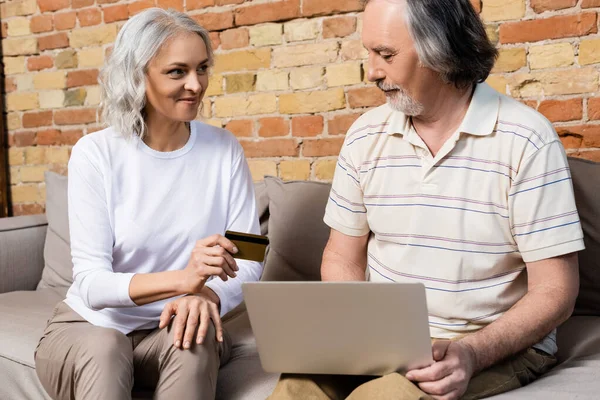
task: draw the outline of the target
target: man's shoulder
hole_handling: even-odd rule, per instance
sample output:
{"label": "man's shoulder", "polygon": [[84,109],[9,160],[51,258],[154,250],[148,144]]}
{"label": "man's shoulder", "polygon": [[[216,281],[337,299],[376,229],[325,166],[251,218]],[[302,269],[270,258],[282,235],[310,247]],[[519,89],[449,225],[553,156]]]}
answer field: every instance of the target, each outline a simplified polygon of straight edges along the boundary
{"label": "man's shoulder", "polygon": [[511,133],[527,139],[527,143],[536,149],[538,149],[549,143],[560,140],[551,122],[539,112],[532,108],[506,95],[501,95],[496,129],[498,132]]}
{"label": "man's shoulder", "polygon": [[358,141],[367,138],[375,138],[386,133],[393,111],[387,104],[385,104],[366,112],[355,121],[348,130],[346,134],[345,146],[351,146]]}

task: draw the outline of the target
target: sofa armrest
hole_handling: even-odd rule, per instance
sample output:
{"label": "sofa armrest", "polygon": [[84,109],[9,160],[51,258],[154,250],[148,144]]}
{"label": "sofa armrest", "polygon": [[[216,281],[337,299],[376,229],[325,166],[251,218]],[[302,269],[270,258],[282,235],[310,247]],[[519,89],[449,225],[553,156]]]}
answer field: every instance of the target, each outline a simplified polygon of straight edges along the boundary
{"label": "sofa armrest", "polygon": [[47,220],[44,214],[6,218],[0,218],[0,293],[4,293],[19,290],[35,290],[37,285],[41,278],[44,262],[43,252],[47,227]]}

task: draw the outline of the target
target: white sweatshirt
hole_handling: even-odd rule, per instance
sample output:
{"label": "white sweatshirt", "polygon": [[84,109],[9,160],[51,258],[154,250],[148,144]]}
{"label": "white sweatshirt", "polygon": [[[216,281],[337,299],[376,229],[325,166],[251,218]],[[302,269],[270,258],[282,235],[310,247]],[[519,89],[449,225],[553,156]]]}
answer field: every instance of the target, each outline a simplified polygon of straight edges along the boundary
{"label": "white sweatshirt", "polygon": [[[68,207],[74,282],[67,293],[66,304],[92,324],[116,329],[126,334],[136,330],[157,328],[161,311],[169,299],[137,307],[129,296],[129,285],[134,274],[185,269],[197,240],[229,230],[260,234],[252,181],[242,148],[230,132],[199,122],[192,122],[190,138],[185,146],[173,152],[157,152],[136,137],[128,141],[111,128],[86,135],[74,146],[69,164]],[[224,282],[218,277],[206,283],[220,297],[222,316],[242,301],[241,282],[259,280],[263,264],[236,259],[239,267],[238,277]]]}

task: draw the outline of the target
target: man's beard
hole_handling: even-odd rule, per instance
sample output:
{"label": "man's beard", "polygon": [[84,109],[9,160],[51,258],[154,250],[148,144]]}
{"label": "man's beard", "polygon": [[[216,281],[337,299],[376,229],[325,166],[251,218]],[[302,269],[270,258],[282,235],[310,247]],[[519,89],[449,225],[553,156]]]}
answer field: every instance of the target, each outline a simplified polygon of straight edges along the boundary
{"label": "man's beard", "polygon": [[408,116],[417,116],[423,114],[424,108],[422,104],[409,96],[400,86],[386,84],[382,81],[378,81],[377,85],[386,95],[387,101],[391,108],[401,112]]}

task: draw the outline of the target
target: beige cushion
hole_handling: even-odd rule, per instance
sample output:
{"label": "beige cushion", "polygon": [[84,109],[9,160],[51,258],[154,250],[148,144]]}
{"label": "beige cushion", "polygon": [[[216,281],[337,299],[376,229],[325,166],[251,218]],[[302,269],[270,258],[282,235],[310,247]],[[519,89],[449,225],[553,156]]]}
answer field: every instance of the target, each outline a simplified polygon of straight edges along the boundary
{"label": "beige cushion", "polygon": [[67,287],[71,285],[72,281],[72,272],[73,268],[70,250],[70,241],[67,208],[67,177],[51,172],[46,172],[45,176],[46,180],[46,213],[48,221],[48,227],[44,251],[45,266],[42,275],[38,288],[57,287]]}
{"label": "beige cushion", "polygon": [[269,198],[269,217],[268,230],[270,242],[267,259],[265,263],[262,280],[292,281],[299,280],[320,280],[320,267],[323,250],[329,236],[330,229],[323,221],[324,212],[331,185],[323,183],[300,181],[284,182],[277,178],[267,177],[265,181]]}
{"label": "beige cushion", "polygon": [[584,233],[584,238],[586,249],[579,253],[580,279],[580,290],[577,300],[575,310],[575,315],[600,315],[600,163],[570,157],[569,161],[577,206]]}

